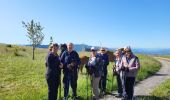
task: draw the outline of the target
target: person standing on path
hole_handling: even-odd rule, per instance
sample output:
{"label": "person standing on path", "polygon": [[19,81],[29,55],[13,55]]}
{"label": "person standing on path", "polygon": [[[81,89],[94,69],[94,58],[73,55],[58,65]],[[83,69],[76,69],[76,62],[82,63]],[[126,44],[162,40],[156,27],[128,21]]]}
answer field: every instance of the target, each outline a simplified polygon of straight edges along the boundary
{"label": "person standing on path", "polygon": [[101,94],[105,95],[106,94],[106,90],[107,78],[107,74],[108,72],[107,67],[109,64],[109,58],[107,53],[106,52],[105,48],[101,48],[100,51],[101,52],[97,55],[101,57],[104,63],[102,70],[103,68],[103,70],[101,78],[99,84],[99,86]]}
{"label": "person standing on path", "polygon": [[91,80],[92,78],[91,83],[92,87],[94,96],[93,100],[99,100],[99,83],[102,73],[103,61],[101,57],[97,55],[96,49],[93,47],[91,49],[91,53],[88,63],[87,67],[88,65],[89,68],[88,69],[90,70]]}
{"label": "person standing on path", "polygon": [[80,64],[80,60],[79,56],[77,52],[73,50],[73,43],[68,43],[67,46],[67,50],[63,52],[63,54],[61,56],[61,62],[63,63],[64,67],[63,69],[64,75],[63,81],[64,85],[64,100],[68,100],[69,86],[70,84],[71,86],[73,95],[72,93],[72,96],[73,100],[76,100],[77,98],[77,88],[78,72],[78,67]]}
{"label": "person standing on path", "polygon": [[134,89],[135,79],[137,75],[138,71],[140,67],[140,63],[138,57],[133,54],[130,47],[129,46],[129,50],[126,50],[125,56],[122,57],[121,66],[121,70],[124,70],[125,72],[125,89],[127,97],[126,96],[125,100],[133,100]]}
{"label": "person standing on path", "polygon": [[59,44],[51,44],[49,48],[48,55],[47,53],[46,60],[46,78],[48,86],[48,100],[57,100],[58,89],[60,82],[61,69],[63,66],[61,62],[60,61],[58,54],[57,54],[59,46],[57,45]]}
{"label": "person standing on path", "polygon": [[114,54],[115,56],[115,60],[114,58],[115,65],[116,77],[117,81],[118,93],[116,96],[117,97],[122,97],[123,95],[123,87],[121,87],[125,84],[122,84],[122,80],[123,81],[120,74],[121,74],[121,58],[122,60],[121,54],[121,50],[118,49]]}

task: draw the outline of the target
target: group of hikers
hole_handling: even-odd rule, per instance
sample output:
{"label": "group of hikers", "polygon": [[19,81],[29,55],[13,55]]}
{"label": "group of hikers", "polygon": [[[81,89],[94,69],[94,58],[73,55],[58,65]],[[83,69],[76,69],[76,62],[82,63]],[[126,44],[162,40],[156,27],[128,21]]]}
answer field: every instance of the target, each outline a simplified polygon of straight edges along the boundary
{"label": "group of hikers", "polygon": [[[74,100],[78,100],[77,91],[77,86],[78,74],[79,66],[81,62],[79,55],[74,49],[74,47],[73,43],[69,43],[64,45],[59,46],[57,43],[54,43],[49,46],[49,50],[48,53],[46,57],[46,78],[48,86],[48,100],[57,100],[58,90],[61,80],[61,70],[63,70],[63,78],[64,96],[64,100],[68,100],[69,88],[70,85],[72,89],[72,99]],[[124,100],[133,100],[134,87],[135,81],[136,76],[140,67],[140,65],[138,57],[134,55],[130,47],[131,46],[128,46],[122,49],[117,49],[114,53],[114,58],[113,56],[114,61],[113,74],[116,75],[117,79],[118,93],[116,96],[121,98]],[[109,64],[109,55],[105,52],[107,52],[105,48],[100,48],[99,53],[96,47],[91,47],[89,60],[85,66],[87,71],[87,75],[89,75],[91,80],[91,84],[93,95],[93,100],[98,100],[104,95],[106,95],[106,91],[107,77],[108,71],[107,67]],[[61,51],[60,55],[57,54],[60,47]]]}

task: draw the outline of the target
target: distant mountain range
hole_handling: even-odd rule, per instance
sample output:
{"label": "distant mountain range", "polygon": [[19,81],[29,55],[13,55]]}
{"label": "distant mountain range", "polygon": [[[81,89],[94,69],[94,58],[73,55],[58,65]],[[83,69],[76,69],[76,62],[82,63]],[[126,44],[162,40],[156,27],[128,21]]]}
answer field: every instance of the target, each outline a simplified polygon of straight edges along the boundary
{"label": "distant mountain range", "polygon": [[[133,48],[133,52],[137,54],[142,54],[157,55],[170,55],[170,48],[164,48],[166,49],[160,48],[162,49],[157,48],[153,49],[143,48]],[[91,49],[89,48],[93,47],[85,44],[74,44],[74,49],[79,52],[79,51],[83,51],[86,50],[87,51]],[[49,45],[39,45],[38,48],[48,48]],[[117,49],[115,48],[106,48],[109,50],[114,51]],[[101,47],[97,46],[95,47],[99,49]],[[25,46],[29,46],[31,45],[27,45]]]}

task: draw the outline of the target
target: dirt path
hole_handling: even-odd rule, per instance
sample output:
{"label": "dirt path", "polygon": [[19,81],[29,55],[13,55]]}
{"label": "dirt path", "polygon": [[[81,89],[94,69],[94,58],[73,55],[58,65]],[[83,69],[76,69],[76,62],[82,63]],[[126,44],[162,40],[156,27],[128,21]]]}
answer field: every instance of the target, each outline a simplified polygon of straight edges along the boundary
{"label": "dirt path", "polygon": [[[161,62],[162,66],[160,70],[154,75],[140,82],[135,86],[135,90],[134,90],[135,92],[134,93],[137,100],[139,98],[137,97],[148,96],[149,96],[149,93],[151,93],[155,87],[159,86],[159,85],[167,79],[170,78],[170,59],[162,58],[154,58]],[[109,96],[105,96],[105,98],[99,100],[122,100],[119,98],[115,98],[114,96],[108,95]]]}

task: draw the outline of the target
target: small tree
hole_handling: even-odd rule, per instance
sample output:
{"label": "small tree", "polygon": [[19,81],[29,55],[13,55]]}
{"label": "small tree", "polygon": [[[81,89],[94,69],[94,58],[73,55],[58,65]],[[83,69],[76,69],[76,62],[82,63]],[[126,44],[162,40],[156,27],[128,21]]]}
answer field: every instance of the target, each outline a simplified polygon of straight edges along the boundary
{"label": "small tree", "polygon": [[34,61],[34,53],[36,46],[41,44],[44,38],[44,34],[42,33],[43,27],[42,28],[39,22],[37,23],[33,21],[35,20],[31,20],[30,24],[28,21],[27,25],[23,20],[22,23],[25,28],[26,28],[27,32],[27,37],[28,37],[30,42],[32,46],[32,51],[33,53],[32,58]]}

